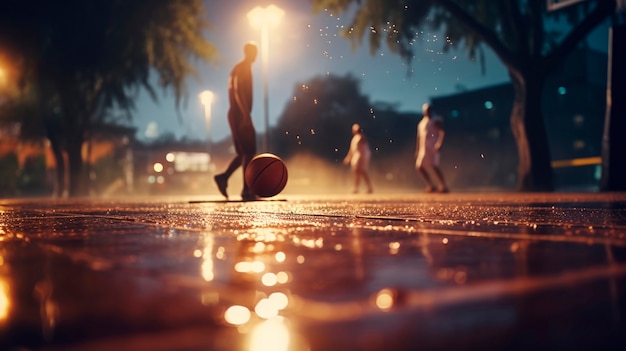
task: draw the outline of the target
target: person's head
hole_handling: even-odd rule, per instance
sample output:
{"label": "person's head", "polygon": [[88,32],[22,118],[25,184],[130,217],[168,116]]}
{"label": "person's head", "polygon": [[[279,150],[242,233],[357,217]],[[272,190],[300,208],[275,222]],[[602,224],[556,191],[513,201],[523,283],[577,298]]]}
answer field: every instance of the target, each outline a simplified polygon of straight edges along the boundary
{"label": "person's head", "polygon": [[249,42],[244,45],[244,59],[249,62],[254,62],[257,56],[258,49],[257,48],[256,44]]}
{"label": "person's head", "polygon": [[422,106],[422,111],[424,116],[430,116],[432,111],[431,105],[428,103],[424,103]]}
{"label": "person's head", "polygon": [[354,123],[352,127],[352,131],[353,135],[355,135],[361,132],[361,128],[359,124],[358,123]]}

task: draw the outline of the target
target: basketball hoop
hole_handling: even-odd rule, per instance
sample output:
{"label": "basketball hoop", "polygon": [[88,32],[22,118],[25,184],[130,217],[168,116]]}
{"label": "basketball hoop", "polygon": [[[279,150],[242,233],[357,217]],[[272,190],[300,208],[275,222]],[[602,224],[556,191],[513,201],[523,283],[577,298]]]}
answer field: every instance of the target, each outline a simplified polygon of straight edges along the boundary
{"label": "basketball hoop", "polygon": [[[556,11],[575,4],[586,1],[588,0],[546,0],[547,6],[547,11]],[[616,0],[616,13],[626,10],[626,0]]]}

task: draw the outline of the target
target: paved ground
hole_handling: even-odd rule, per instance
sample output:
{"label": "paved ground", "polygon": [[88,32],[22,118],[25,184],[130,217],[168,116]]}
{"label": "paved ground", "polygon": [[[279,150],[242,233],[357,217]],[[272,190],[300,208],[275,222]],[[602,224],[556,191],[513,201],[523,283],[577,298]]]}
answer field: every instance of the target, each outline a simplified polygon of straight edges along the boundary
{"label": "paved ground", "polygon": [[189,203],[193,199],[101,200],[56,202],[49,200],[0,200],[0,350],[15,350],[467,350],[624,350],[626,346],[626,194],[450,194],[443,195],[322,197],[315,198],[289,197],[284,201],[241,203]]}

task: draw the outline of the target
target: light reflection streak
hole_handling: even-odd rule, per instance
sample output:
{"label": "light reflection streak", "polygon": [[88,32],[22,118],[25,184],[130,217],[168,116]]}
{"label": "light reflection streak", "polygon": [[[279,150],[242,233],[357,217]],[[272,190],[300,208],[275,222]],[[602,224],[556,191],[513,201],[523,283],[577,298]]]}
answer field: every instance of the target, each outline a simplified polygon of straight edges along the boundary
{"label": "light reflection streak", "polygon": [[253,261],[251,262],[243,261],[235,264],[234,268],[236,272],[243,273],[260,273],[264,271],[265,271],[265,265],[263,262],[259,261]]}
{"label": "light reflection streak", "polygon": [[228,308],[225,312],[224,317],[227,322],[233,325],[242,325],[246,323],[250,320],[251,316],[250,311],[246,307],[239,305],[233,305]]}
{"label": "light reflection streak", "polygon": [[214,265],[213,255],[214,241],[214,236],[207,236],[205,240],[205,246],[203,250],[202,259],[201,272],[202,276],[205,281],[211,281],[215,278]]}
{"label": "light reflection streak", "polygon": [[0,322],[4,322],[8,319],[10,308],[11,302],[9,292],[9,282],[5,278],[0,276]]}
{"label": "light reflection streak", "polygon": [[290,340],[290,335],[288,327],[286,326],[284,318],[280,317],[275,317],[262,322],[255,326],[250,336],[249,345],[250,346],[249,351],[288,351]]}

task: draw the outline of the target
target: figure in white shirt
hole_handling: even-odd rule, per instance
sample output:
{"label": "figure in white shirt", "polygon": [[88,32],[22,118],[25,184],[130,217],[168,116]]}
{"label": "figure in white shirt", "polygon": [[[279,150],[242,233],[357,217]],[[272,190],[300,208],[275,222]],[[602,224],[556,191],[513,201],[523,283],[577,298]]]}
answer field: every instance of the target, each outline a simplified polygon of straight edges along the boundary
{"label": "figure in white shirt", "polygon": [[428,170],[432,170],[437,179],[439,184],[436,190],[441,193],[446,193],[449,191],[444,179],[443,174],[439,166],[440,160],[440,150],[444,139],[445,133],[440,119],[433,116],[431,107],[427,102],[422,106],[423,116],[417,127],[416,158],[416,168],[427,185],[425,192],[434,192],[435,188],[433,183],[430,178]]}
{"label": "figure in white shirt", "polygon": [[353,193],[357,193],[358,191],[360,180],[362,177],[365,182],[367,187],[367,193],[372,193],[373,189],[371,183],[368,173],[369,164],[371,156],[371,152],[369,144],[359,124],[354,123],[352,127],[352,132],[353,136],[351,140],[349,151],[343,160],[344,164],[349,164],[353,173],[354,181]]}

